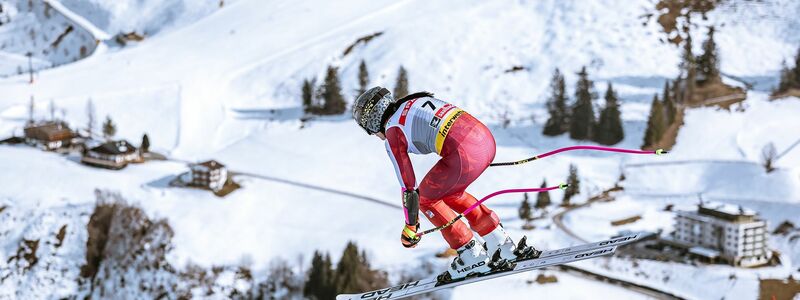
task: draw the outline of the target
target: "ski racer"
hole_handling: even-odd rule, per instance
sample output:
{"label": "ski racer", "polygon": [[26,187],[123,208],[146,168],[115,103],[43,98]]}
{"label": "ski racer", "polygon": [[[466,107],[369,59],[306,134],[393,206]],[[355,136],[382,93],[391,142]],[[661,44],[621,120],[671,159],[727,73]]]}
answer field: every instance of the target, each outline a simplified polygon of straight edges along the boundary
{"label": "ski racer", "polygon": [[[424,92],[414,93],[396,100],[387,89],[378,86],[367,90],[357,98],[353,106],[352,115],[355,120],[366,132],[383,140],[401,187],[405,221],[401,235],[401,244],[407,248],[415,247],[420,240],[418,235],[420,210],[434,226],[442,226],[456,217],[456,212],[461,213],[477,201],[474,196],[464,190],[479,177],[494,159],[496,145],[493,135],[485,125],[465,111],[450,103],[434,98],[432,93]],[[486,206],[482,204],[465,215],[470,227],[460,220],[440,231],[451,248],[459,254],[447,269],[452,280],[462,278],[472,274],[490,272],[490,258],[496,251],[500,251],[500,257],[510,261],[516,259],[514,242],[501,225],[498,216]],[[418,183],[408,153],[421,154],[434,153],[442,157]],[[480,235],[485,245],[472,235],[473,230]]]}

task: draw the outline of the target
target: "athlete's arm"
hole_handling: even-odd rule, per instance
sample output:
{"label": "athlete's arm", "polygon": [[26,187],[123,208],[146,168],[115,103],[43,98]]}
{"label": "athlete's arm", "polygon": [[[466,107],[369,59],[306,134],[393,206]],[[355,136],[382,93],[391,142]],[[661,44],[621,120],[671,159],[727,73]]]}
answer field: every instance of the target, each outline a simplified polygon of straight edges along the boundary
{"label": "athlete's arm", "polygon": [[396,127],[390,127],[386,132],[386,149],[395,169],[396,174],[400,184],[403,189],[403,203],[406,219],[406,224],[415,225],[418,221],[418,213],[419,205],[418,194],[416,190],[416,180],[412,164],[408,154],[408,142],[400,128]]}

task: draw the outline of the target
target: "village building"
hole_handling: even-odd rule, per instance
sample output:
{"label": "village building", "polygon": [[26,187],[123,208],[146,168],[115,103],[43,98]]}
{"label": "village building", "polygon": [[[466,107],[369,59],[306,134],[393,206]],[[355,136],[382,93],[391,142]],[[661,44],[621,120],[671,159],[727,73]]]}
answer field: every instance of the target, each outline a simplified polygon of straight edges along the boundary
{"label": "village building", "polygon": [[210,160],[204,162],[190,165],[191,171],[191,181],[189,185],[207,188],[216,192],[222,190],[228,179],[228,172],[226,166],[214,160]]}
{"label": "village building", "polygon": [[77,135],[68,126],[65,122],[59,121],[46,121],[48,122],[36,123],[29,123],[24,129],[24,138],[26,143],[35,146],[40,147],[46,150],[52,150],[71,145],[73,140]]}
{"label": "village building", "polygon": [[139,150],[124,139],[117,141],[110,141],[90,149],[86,150],[82,156],[81,162],[90,165],[117,170],[125,167],[128,163],[135,162],[141,162],[142,160]]}
{"label": "village building", "polygon": [[739,206],[713,202],[704,202],[698,205],[697,211],[677,211],[675,217],[675,230],[673,234],[674,241],[686,247],[692,255],[712,261],[722,260],[736,266],[751,267],[765,264],[771,259],[771,253],[767,244],[767,222],[759,218],[756,212]]}

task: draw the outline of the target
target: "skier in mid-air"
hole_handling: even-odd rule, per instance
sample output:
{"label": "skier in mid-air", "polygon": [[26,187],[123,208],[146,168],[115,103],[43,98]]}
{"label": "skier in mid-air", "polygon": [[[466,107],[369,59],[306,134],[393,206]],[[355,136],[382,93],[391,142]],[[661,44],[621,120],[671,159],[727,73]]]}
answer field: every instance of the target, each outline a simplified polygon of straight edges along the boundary
{"label": "skier in mid-air", "polygon": [[[414,247],[421,240],[417,233],[419,226],[418,214],[420,210],[434,226],[442,226],[456,217],[456,212],[461,213],[477,202],[476,198],[464,190],[481,175],[494,159],[496,144],[493,136],[487,127],[465,111],[426,92],[415,93],[396,100],[386,88],[374,87],[359,95],[353,106],[353,118],[368,134],[376,136],[385,141],[386,150],[392,162],[402,189],[402,199],[405,215],[405,223],[401,235],[401,243],[408,248]],[[451,248],[459,254],[450,265],[448,271],[452,279],[459,279],[474,273],[483,273],[491,271],[490,264],[491,256],[499,249],[500,257],[509,261],[518,258],[514,253],[516,245],[500,224],[498,216],[486,206],[482,204],[465,215],[470,227],[460,220],[440,232]],[[418,185],[408,153],[423,154],[437,153],[441,157]],[[479,234],[485,242],[485,246],[474,236],[470,228]]]}

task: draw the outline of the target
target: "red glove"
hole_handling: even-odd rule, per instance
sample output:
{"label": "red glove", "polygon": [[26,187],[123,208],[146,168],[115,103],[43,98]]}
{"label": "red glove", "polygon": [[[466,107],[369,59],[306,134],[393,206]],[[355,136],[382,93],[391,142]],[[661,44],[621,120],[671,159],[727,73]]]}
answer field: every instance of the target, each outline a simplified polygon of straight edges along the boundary
{"label": "red glove", "polygon": [[421,237],[417,235],[417,231],[419,228],[419,223],[412,225],[406,224],[402,231],[401,238],[401,242],[405,248],[414,248],[417,244],[420,241]]}

